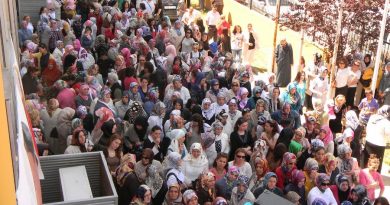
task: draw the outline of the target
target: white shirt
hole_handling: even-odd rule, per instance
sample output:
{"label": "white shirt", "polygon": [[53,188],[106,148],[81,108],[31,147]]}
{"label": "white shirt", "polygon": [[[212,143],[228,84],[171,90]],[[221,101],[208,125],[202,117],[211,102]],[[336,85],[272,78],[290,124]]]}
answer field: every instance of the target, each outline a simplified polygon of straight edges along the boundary
{"label": "white shirt", "polygon": [[197,10],[194,9],[192,13],[192,14],[188,11],[183,14],[182,20],[185,24],[190,25],[191,23],[195,23],[195,20],[199,17],[201,17],[201,13]]}
{"label": "white shirt", "polygon": [[366,133],[367,133],[366,137],[366,141],[378,146],[385,147],[387,142],[388,144],[390,141],[390,120],[380,115],[376,114],[371,116],[368,123],[367,122]]}
{"label": "white shirt", "polygon": [[208,12],[206,16],[206,23],[208,26],[213,25],[211,26],[215,26],[219,23],[220,19],[220,15],[218,11],[213,12],[215,11],[212,11],[212,10]]}
{"label": "white shirt", "polygon": [[237,34],[233,34],[231,38],[231,49],[233,50],[237,50],[242,49],[243,45],[243,43],[244,37],[242,33],[235,33]]}
{"label": "white shirt", "polygon": [[155,9],[155,3],[153,1],[149,1],[147,0],[142,2],[145,4],[146,11],[149,15],[149,17],[152,17],[153,15],[153,13]]}
{"label": "white shirt", "polygon": [[[240,173],[240,175],[244,175],[249,177],[252,176],[252,169],[249,163],[247,162],[243,162],[245,163],[241,166],[234,165],[239,169]],[[233,167],[233,161],[230,161],[228,164],[229,169],[232,165]]]}
{"label": "white shirt", "polygon": [[323,79],[325,80],[321,80],[320,77],[317,77],[311,82],[309,90],[314,94],[312,94],[313,100],[313,104],[316,99],[320,99],[323,105],[325,105],[326,99],[326,94],[328,90],[328,81],[326,77]]}
{"label": "white shirt", "polygon": [[[357,87],[357,83],[359,80],[361,76],[361,72],[362,71],[358,70],[355,72],[350,68],[348,68],[349,72],[348,81],[348,87]],[[353,83],[351,82],[356,81],[356,83]]]}
{"label": "white shirt", "polygon": [[315,199],[319,198],[325,201],[327,205],[337,205],[337,201],[336,201],[330,188],[327,188],[324,193],[321,192],[318,187],[313,187],[308,194],[307,199],[308,204],[312,204],[312,203]]}
{"label": "white shirt", "polygon": [[348,68],[343,68],[345,69],[338,69],[336,75],[336,87],[339,88],[343,87],[347,85],[349,73],[350,73]]}

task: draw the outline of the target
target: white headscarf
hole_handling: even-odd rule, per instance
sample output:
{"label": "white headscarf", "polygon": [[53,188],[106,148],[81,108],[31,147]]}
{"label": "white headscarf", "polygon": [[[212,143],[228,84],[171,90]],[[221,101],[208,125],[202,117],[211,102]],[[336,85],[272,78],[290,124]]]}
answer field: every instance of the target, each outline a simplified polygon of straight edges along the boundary
{"label": "white headscarf", "polygon": [[[209,120],[215,115],[215,111],[212,107],[211,104],[211,100],[208,98],[204,98],[202,102],[202,113],[203,117],[204,117],[208,120]],[[205,111],[204,106],[207,102],[208,103],[210,104],[208,109],[206,110]]]}
{"label": "white headscarf", "polygon": [[346,113],[346,127],[349,127],[354,130],[359,126],[359,120],[356,114],[353,110],[351,110]]}

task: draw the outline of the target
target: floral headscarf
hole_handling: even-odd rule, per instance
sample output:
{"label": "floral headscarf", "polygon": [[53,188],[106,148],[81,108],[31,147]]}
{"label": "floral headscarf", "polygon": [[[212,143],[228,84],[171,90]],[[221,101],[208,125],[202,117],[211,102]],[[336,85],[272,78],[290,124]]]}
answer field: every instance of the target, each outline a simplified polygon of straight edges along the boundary
{"label": "floral headscarf", "polygon": [[241,201],[245,196],[248,189],[249,181],[249,177],[244,175],[240,175],[237,179],[237,185],[244,185],[245,189],[243,192],[240,192],[237,188],[237,201]]}
{"label": "floral headscarf", "polygon": [[321,131],[322,130],[326,132],[325,134],[325,138],[324,139],[320,139],[324,142],[324,146],[327,146],[332,140],[333,142],[333,135],[331,130],[328,125],[324,125],[321,127]]}
{"label": "floral headscarf", "polygon": [[122,157],[120,167],[119,165],[115,172],[116,174],[116,180],[119,186],[122,187],[124,184],[129,173],[133,172],[134,167],[136,163],[136,160],[135,155],[131,154],[127,154]]}
{"label": "floral headscarf", "polygon": [[[202,107],[201,105],[202,110],[202,114],[205,119],[209,120],[215,115],[215,111],[212,107],[211,104],[211,100],[208,98],[204,98],[202,101]],[[204,109],[204,106],[206,103],[210,104],[208,110]]]}
{"label": "floral headscarf", "polygon": [[265,174],[263,184],[264,187],[268,187],[268,183],[271,178],[276,178],[277,180],[277,175],[273,172],[267,172],[269,173]]}
{"label": "floral headscarf", "polygon": [[346,127],[349,127],[354,130],[359,126],[359,120],[357,116],[355,111],[351,110],[347,112],[345,117],[346,121]]}

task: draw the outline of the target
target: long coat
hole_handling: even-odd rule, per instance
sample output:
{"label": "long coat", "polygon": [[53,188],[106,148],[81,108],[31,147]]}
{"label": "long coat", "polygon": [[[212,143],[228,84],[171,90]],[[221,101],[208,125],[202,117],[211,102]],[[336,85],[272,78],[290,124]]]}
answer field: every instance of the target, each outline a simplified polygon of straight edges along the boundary
{"label": "long coat", "polygon": [[291,44],[287,44],[285,48],[284,48],[279,44],[277,47],[275,54],[277,66],[277,73],[276,78],[278,86],[283,87],[285,87],[290,83],[291,79],[291,66],[293,63],[293,50]]}

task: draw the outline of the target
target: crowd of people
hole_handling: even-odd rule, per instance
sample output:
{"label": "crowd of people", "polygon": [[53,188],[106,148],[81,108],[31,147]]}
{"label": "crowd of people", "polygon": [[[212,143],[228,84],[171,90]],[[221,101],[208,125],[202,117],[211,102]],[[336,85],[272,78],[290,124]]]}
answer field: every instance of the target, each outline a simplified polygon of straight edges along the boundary
{"label": "crowd of people", "polygon": [[[264,193],[273,193],[272,197],[280,197],[294,204],[307,205],[389,205],[388,200],[382,196],[385,188],[380,172],[386,147],[390,141],[390,64],[385,65],[378,81],[376,99],[370,87],[373,73],[372,56],[355,54],[338,60],[335,78],[329,78],[329,71],[320,54],[315,54],[313,61],[306,65],[302,57],[298,75],[291,82],[291,66],[293,62],[293,49],[286,39],[282,39],[276,50],[277,74],[262,74],[265,80],[255,81],[251,66],[258,44],[257,37],[250,22],[244,30],[238,25],[232,26],[223,13],[223,1],[213,1],[212,9],[204,14],[180,1],[174,21],[164,14],[163,6],[160,0],[107,0],[99,1],[50,0],[39,10],[39,22],[33,22],[26,15],[20,25],[19,38],[21,53],[21,72],[27,110],[32,124],[40,155],[72,154],[99,151],[103,152],[119,198],[119,205],[148,205],[152,204],[179,205],[235,205],[262,204]],[[335,98],[328,99],[329,84],[335,89]]]}

